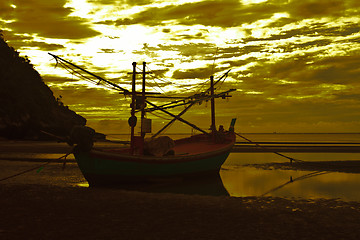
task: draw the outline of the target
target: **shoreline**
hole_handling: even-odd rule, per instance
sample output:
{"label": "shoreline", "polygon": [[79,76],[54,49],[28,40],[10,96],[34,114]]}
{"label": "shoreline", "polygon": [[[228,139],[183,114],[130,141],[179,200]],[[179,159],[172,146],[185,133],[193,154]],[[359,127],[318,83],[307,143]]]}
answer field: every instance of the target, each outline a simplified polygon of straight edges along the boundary
{"label": "shoreline", "polygon": [[[328,143],[329,145],[325,143],[319,144],[296,144],[292,145],[287,142],[277,142],[276,144],[268,143],[259,147],[249,143],[240,144],[236,144],[230,152],[305,152],[311,153],[316,152],[328,152],[351,153],[355,153],[360,152],[360,145],[351,143]],[[48,141],[20,141],[2,140],[0,143],[0,152],[7,153],[15,152],[32,153],[61,153],[65,154],[71,152],[72,148],[71,146],[64,142]],[[94,143],[94,147],[105,148],[122,148],[127,146],[126,144],[113,142],[100,141]],[[345,145],[352,145],[350,146],[343,146]]]}

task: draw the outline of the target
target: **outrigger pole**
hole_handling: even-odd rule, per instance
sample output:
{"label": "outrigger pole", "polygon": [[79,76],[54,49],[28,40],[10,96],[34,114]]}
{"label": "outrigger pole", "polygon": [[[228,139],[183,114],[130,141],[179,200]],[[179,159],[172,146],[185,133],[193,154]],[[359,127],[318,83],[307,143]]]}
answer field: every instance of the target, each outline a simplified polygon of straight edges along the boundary
{"label": "outrigger pole", "polygon": [[80,67],[62,58],[51,53],[47,53],[56,59],[55,60],[58,62],[58,61],[63,62],[73,67],[77,68],[86,73],[96,78],[101,81],[103,81],[108,84],[117,89],[118,90],[123,91],[124,94],[129,94],[129,91],[126,89],[121,87],[116,84],[109,81],[88,71],[87,70]]}

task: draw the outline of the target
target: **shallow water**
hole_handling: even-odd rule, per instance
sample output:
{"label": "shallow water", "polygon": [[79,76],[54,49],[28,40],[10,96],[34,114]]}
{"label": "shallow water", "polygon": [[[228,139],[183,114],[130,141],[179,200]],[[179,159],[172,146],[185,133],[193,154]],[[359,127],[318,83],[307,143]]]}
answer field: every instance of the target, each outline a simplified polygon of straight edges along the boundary
{"label": "shallow water", "polygon": [[[289,161],[272,153],[231,153],[229,157],[221,169],[220,174],[224,185],[231,196],[241,197],[246,196],[268,196],[292,198],[338,198],[348,201],[360,201],[360,191],[358,191],[358,184],[360,181],[360,173],[349,173],[322,171],[320,164],[316,171],[289,170],[275,169],[264,169],[252,167],[251,164],[260,164],[276,162],[280,163]],[[288,153],[285,155],[300,159],[310,161],[331,161],[360,160],[360,153]],[[290,182],[291,178],[294,181]]]}
{"label": "shallow water", "polygon": [[[315,171],[294,170],[266,167],[261,168],[262,164],[277,163],[286,163],[290,160],[272,153],[254,153],[231,153],[219,172],[221,178],[209,181],[204,181],[196,184],[182,183],[178,181],[168,183],[157,183],[148,188],[141,188],[140,191],[190,193],[195,194],[228,195],[237,197],[250,196],[270,196],[292,198],[338,198],[348,201],[360,201],[360,192],[358,188],[360,173],[329,172],[321,170],[321,163]],[[76,164],[72,155],[68,156],[65,170],[61,170],[63,166],[62,160],[56,160],[64,154],[42,153],[12,152],[0,152],[0,179],[16,174],[29,169],[39,167],[33,171],[4,181],[0,181],[0,184],[30,184],[51,185],[71,187],[89,187]],[[360,144],[360,134],[243,134],[254,141],[275,142],[302,142],[341,143],[347,145]],[[360,161],[360,153],[284,153],[290,157],[310,162],[333,161]],[[40,165],[52,158],[56,161],[41,168]]]}
{"label": "shallow water", "polygon": [[[358,185],[360,181],[360,174],[356,173],[327,172],[320,169],[316,171],[288,170],[278,169],[263,169],[258,167],[254,167],[250,164],[260,164],[276,162],[287,162],[287,160],[272,153],[231,153],[220,172],[221,179],[209,182],[207,180],[197,184],[185,184],[178,182],[173,182],[168,184],[160,183],[155,184],[148,188],[139,188],[143,191],[160,192],[171,192],[213,195],[223,195],[228,194],[235,197],[258,196],[269,196],[291,198],[307,198],[305,199],[322,198],[330,199],[337,198],[347,201],[360,201],[360,191],[358,191]],[[37,184],[73,187],[89,187],[77,166],[77,164],[70,159],[63,171],[63,163],[59,162],[51,163],[43,167],[41,162],[19,161],[12,160],[8,161],[4,160],[0,161],[0,179],[35,167],[34,171],[0,182],[0,184]],[[301,159],[313,161],[346,160],[360,160],[360,153],[288,153],[287,155]],[[36,158],[40,161],[55,156],[47,154],[27,154],[23,153],[20,155],[28,158]],[[294,182],[289,182],[291,177]]]}

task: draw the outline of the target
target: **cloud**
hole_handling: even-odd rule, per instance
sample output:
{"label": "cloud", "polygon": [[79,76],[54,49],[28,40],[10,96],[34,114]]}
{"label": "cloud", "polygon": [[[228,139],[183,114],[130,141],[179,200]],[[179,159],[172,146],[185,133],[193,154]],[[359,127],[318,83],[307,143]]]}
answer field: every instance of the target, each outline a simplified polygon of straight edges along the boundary
{"label": "cloud", "polygon": [[69,17],[73,10],[73,9],[64,6],[67,1],[65,0],[52,1],[42,0],[29,0],[25,1],[17,0],[11,1],[17,8],[6,8],[5,14],[0,13],[0,17],[14,20],[13,22],[7,23],[7,27],[18,33],[24,33],[35,34],[38,36],[48,38],[77,39],[93,37],[100,33],[92,29],[87,21],[83,19],[75,17]]}
{"label": "cloud", "polygon": [[292,17],[301,18],[299,19],[308,18],[331,17],[340,17],[345,15],[347,7],[345,2],[351,2],[353,1],[335,0],[304,0],[300,1],[291,1],[289,5],[288,10]]}
{"label": "cloud", "polygon": [[97,5],[101,4],[104,5],[113,5],[115,6],[122,5],[126,4],[132,6],[139,6],[151,4],[151,3],[155,1],[149,0],[88,0],[89,3],[93,3]]}
{"label": "cloud", "polygon": [[11,20],[12,13],[14,8],[10,5],[13,4],[13,1],[9,0],[3,0],[1,1],[0,2],[0,18],[6,20]]}
{"label": "cloud", "polygon": [[212,66],[209,66],[205,68],[199,68],[187,70],[177,70],[173,72],[172,78],[177,79],[187,79],[202,78],[200,79],[208,78],[212,73]]}
{"label": "cloud", "polygon": [[138,13],[132,15],[131,17],[118,19],[115,23],[118,25],[122,25],[141,24],[150,26],[165,25],[164,21],[176,20],[178,24],[189,25],[199,24],[207,26],[213,26],[228,27],[239,26],[244,23],[252,22],[261,19],[265,19],[270,17],[281,9],[280,5],[267,4],[243,5],[239,0],[223,0],[221,1],[204,1],[192,3],[187,3],[180,5],[170,5],[163,7],[151,7]]}
{"label": "cloud", "polygon": [[174,21],[178,24],[189,25],[219,26],[224,28],[240,26],[245,23],[250,23],[258,21],[262,19],[270,19],[276,13],[286,13],[290,14],[290,18],[281,18],[271,23],[272,27],[276,25],[280,27],[287,24],[308,18],[354,16],[358,13],[359,3],[355,0],[310,0],[298,1],[272,0],[256,4],[243,4],[237,0],[226,0],[218,1],[207,0],[198,2],[187,3],[179,5],[167,5],[163,7],[149,7],[142,11],[127,17],[118,19],[117,21],[107,21],[102,23],[107,24],[125,25],[140,24],[150,26],[167,25],[169,21]]}
{"label": "cloud", "polygon": [[274,63],[259,63],[247,70],[239,72],[239,76],[234,78],[241,79],[243,82],[237,86],[245,92],[249,91],[262,92],[262,94],[256,97],[263,99],[273,99],[269,102],[281,102],[291,100],[295,102],[326,102],[330,104],[338,99],[341,94],[350,95],[355,94],[360,92],[360,83],[357,82],[360,77],[360,71],[355,70],[360,61],[359,55],[329,57],[322,59],[315,59],[311,56],[298,57],[293,59],[288,58]]}

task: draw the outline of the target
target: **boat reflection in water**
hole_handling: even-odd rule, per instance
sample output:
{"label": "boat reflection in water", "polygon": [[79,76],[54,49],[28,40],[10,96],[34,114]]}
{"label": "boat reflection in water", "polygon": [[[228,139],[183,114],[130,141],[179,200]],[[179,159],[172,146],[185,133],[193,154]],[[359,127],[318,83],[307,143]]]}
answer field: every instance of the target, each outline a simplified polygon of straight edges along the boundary
{"label": "boat reflection in water", "polygon": [[[106,188],[119,189],[133,191],[137,191],[153,193],[164,193],[187,194],[193,195],[216,196],[230,196],[223,184],[220,174],[214,175],[210,177],[204,177],[196,179],[196,181],[192,180],[187,181],[180,178],[167,179],[166,181],[162,180],[154,181],[150,183],[118,184],[111,186],[106,186]],[[77,186],[82,187],[89,187],[89,184],[86,182],[77,184]]]}

